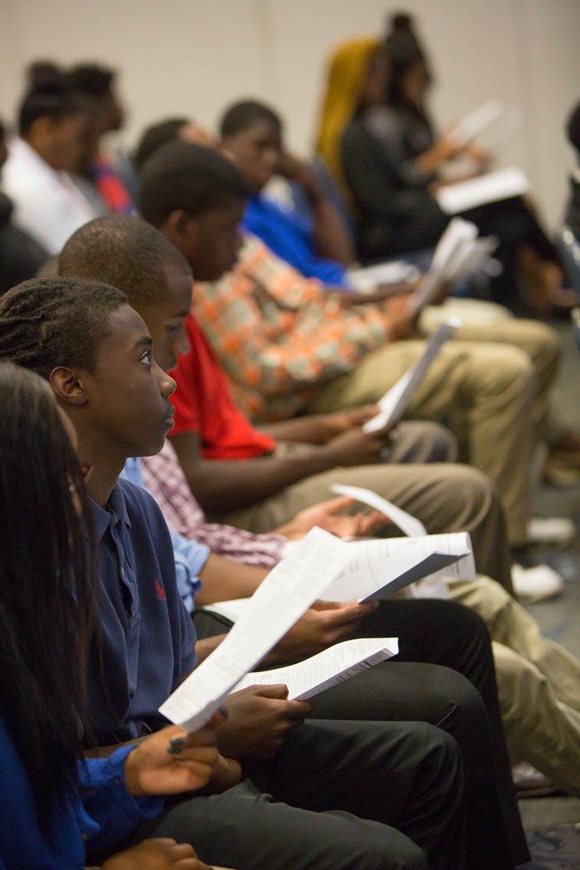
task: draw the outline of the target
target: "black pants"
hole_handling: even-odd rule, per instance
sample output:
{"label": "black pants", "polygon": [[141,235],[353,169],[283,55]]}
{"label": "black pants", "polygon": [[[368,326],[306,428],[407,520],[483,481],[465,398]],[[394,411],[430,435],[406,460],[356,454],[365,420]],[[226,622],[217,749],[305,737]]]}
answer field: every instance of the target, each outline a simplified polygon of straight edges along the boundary
{"label": "black pants", "polygon": [[289,735],[273,761],[250,765],[245,772],[250,779],[221,795],[188,798],[174,804],[157,822],[142,829],[141,834],[173,837],[179,842],[190,842],[204,861],[245,870],[306,870],[371,870],[381,868],[437,868],[444,870],[466,868],[463,805],[461,798],[463,779],[461,753],[454,739],[438,729],[422,723],[328,722],[310,721]]}
{"label": "black pants", "polygon": [[[458,604],[436,600],[383,601],[377,610],[361,622],[355,637],[399,637],[399,656],[330,689],[313,699],[315,718],[391,721],[424,721],[442,728],[454,737],[462,749],[466,779],[467,853],[470,868],[504,868],[527,862],[529,856],[518,810],[500,713],[492,652],[487,628],[477,614]],[[221,620],[203,612],[195,616],[196,627],[200,636],[220,633],[228,629]]]}
{"label": "black pants", "polygon": [[521,298],[520,283],[518,276],[519,267],[517,257],[519,247],[524,244],[530,247],[542,260],[559,263],[559,255],[554,245],[547,237],[534,214],[522,198],[517,197],[485,205],[465,213],[461,216],[475,223],[482,236],[495,235],[499,243],[494,256],[502,263],[503,273],[491,281],[491,292],[493,300],[509,307],[517,313],[521,313],[526,310],[525,300]]}

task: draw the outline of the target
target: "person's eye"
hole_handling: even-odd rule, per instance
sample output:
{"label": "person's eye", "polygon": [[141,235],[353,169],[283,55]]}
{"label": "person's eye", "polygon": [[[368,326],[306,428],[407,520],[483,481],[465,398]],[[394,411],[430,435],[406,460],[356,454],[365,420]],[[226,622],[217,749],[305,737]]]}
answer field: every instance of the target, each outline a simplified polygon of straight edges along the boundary
{"label": "person's eye", "polygon": [[152,366],[153,364],[153,354],[151,350],[146,350],[143,354],[140,359],[140,361],[144,363],[148,366]]}
{"label": "person's eye", "polygon": [[177,324],[167,324],[165,327],[166,332],[169,333],[175,333],[179,331],[181,327]]}

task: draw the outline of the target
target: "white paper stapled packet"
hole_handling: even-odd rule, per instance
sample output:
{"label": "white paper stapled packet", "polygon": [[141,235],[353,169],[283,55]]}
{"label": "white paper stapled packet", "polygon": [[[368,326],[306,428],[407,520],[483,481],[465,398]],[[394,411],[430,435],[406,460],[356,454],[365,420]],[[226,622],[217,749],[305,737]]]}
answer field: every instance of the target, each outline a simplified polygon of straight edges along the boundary
{"label": "white paper stapled packet", "polygon": [[264,671],[248,673],[235,688],[236,691],[251,685],[264,685],[283,684],[288,687],[288,699],[306,700],[390,658],[398,653],[398,638],[360,638],[337,643],[317,654],[301,662],[285,667]]}
{"label": "white paper stapled packet", "polygon": [[349,560],[348,544],[319,528],[314,528],[273,568],[248,602],[247,608],[223,641],[193,672],[160,707],[160,712],[171,721],[193,731],[199,729],[208,721],[230,691],[250,670],[254,668],[311,605],[344,570]]}

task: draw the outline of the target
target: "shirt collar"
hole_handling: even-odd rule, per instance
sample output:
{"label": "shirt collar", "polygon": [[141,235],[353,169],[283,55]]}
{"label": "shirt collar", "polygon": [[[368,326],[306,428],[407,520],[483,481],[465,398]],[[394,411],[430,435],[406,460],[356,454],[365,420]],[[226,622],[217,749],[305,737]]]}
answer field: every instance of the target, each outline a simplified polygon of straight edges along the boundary
{"label": "shirt collar", "polygon": [[117,483],[112,491],[106,508],[104,508],[91,498],[90,503],[92,510],[95,535],[97,544],[100,543],[110,525],[112,513],[124,524],[127,529],[131,529],[131,524],[127,509],[126,503],[121,484]]}

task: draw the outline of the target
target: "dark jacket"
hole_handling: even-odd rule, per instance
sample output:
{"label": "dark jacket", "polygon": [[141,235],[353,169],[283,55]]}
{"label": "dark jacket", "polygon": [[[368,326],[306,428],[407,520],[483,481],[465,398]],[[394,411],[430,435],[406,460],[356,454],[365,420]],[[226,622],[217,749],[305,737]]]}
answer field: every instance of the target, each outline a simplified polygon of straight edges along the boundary
{"label": "dark jacket", "polygon": [[4,193],[0,192],[0,295],[15,285],[22,281],[32,278],[48,257],[47,252],[34,240],[11,222],[13,203]]}

